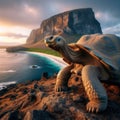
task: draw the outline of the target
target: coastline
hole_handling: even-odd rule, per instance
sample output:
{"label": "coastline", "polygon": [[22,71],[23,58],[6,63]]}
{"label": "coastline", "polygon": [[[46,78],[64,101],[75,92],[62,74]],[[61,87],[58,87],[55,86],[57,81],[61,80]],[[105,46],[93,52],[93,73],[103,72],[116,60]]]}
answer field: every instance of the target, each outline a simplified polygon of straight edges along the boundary
{"label": "coastline", "polygon": [[[120,93],[119,86],[109,85],[104,85],[105,88],[108,94],[109,99],[107,108],[104,112],[104,115],[102,111],[98,114],[94,113],[92,114],[86,111],[85,106],[88,100],[88,96],[85,92],[81,78],[80,76],[78,80],[75,78],[79,76],[74,75],[70,77],[68,87],[69,87],[68,92],[59,92],[59,93],[55,91],[56,77],[56,75],[49,78],[43,77],[39,80],[35,80],[23,83],[16,84],[12,84],[0,91],[0,120],[21,120],[40,119],[44,118],[47,120],[59,120],[68,119],[72,120],[85,119],[93,119],[93,117],[96,119],[105,120],[110,118],[114,119],[119,120],[120,116]],[[48,59],[54,62],[57,62],[54,64],[58,64],[64,67],[66,64],[62,59],[62,58],[42,53],[32,52],[25,52],[32,55],[36,54],[36,55],[32,57],[39,56],[45,57]]]}
{"label": "coastline", "polygon": [[[48,59],[48,63],[50,61],[54,64],[59,65],[57,66],[61,69],[67,65],[67,63],[65,63],[62,59],[62,58],[56,56],[43,53],[35,52],[23,51],[21,51],[29,54],[38,55],[36,56],[46,57],[44,58]],[[16,84],[16,82],[14,81],[7,81],[5,82],[1,82],[0,85],[0,91],[3,90],[3,89],[8,87],[9,85]],[[7,70],[5,71],[2,71],[2,73],[7,73],[5,72],[8,71],[6,72],[12,73],[17,71],[9,70]],[[2,48],[2,50],[1,53],[3,50]],[[5,49],[4,50],[5,52]]]}
{"label": "coastline", "polygon": [[39,55],[40,56],[45,57],[51,60],[57,64],[59,64],[61,67],[62,68],[66,66],[67,64],[68,63],[64,62],[62,58],[55,56],[43,53],[33,52],[29,52],[27,53]]}

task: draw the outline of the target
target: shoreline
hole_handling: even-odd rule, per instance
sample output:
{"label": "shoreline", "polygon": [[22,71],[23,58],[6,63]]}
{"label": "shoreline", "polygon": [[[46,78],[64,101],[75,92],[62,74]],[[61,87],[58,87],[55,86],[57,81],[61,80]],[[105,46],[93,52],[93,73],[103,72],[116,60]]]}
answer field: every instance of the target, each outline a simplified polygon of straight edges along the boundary
{"label": "shoreline", "polygon": [[42,57],[47,57],[45,58],[49,59],[57,64],[59,64],[62,68],[66,66],[67,64],[68,63],[64,62],[62,58],[55,56],[43,53],[35,52],[27,52],[29,53],[38,55]]}
{"label": "shoreline", "polygon": [[[28,54],[32,54],[37,55],[43,57],[44,57],[49,60],[53,62],[54,65],[54,63],[58,65],[59,68],[60,66],[60,70],[61,69],[67,65],[67,63],[65,63],[62,59],[62,58],[56,56],[43,53],[36,52],[22,51],[28,53]],[[8,87],[9,85],[16,84],[16,82],[14,81],[10,81],[12,82],[1,82],[0,85],[0,91]],[[15,72],[13,71],[8,71],[11,72]],[[48,62],[49,62],[49,61],[48,60]]]}

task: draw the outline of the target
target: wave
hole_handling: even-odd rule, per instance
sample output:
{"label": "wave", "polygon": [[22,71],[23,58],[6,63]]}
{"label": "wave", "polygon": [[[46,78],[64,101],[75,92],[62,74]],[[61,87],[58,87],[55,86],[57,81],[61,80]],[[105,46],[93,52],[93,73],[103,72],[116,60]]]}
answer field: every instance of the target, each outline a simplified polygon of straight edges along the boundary
{"label": "wave", "polygon": [[0,90],[4,89],[5,88],[9,85],[13,84],[17,84],[16,83],[15,81],[10,81],[12,82],[4,82],[0,83]]}
{"label": "wave", "polygon": [[[11,52],[13,53],[6,52],[6,49],[0,49],[0,54],[1,58],[0,56],[0,61],[7,60],[9,61],[10,60],[14,61],[23,60],[27,57],[27,53],[26,55],[25,52]],[[14,58],[14,59],[13,60],[13,58]]]}
{"label": "wave", "polygon": [[5,71],[0,71],[0,73],[13,73],[17,71],[15,70],[3,70]]}
{"label": "wave", "polygon": [[50,63],[55,64],[61,68],[62,68],[64,67],[68,64],[66,63],[62,60],[62,58],[55,56],[47,54],[34,52],[26,52],[29,54],[33,54],[34,56],[34,54],[42,57],[47,59],[49,63],[52,62]]}

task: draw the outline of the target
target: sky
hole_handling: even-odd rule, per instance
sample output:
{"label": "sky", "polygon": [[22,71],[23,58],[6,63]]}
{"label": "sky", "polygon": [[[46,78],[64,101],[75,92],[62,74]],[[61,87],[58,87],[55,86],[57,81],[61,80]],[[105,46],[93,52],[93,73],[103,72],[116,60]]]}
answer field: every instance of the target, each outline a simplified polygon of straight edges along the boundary
{"label": "sky", "polygon": [[6,43],[11,45],[12,43],[17,44],[22,44],[26,42],[26,40],[30,33],[32,29],[34,29],[39,28],[42,21],[56,14],[66,11],[74,9],[83,8],[92,8],[95,14],[96,19],[100,22],[102,29],[103,33],[106,33],[115,34],[119,36],[120,36],[120,0],[0,0],[0,44],[2,44]]}

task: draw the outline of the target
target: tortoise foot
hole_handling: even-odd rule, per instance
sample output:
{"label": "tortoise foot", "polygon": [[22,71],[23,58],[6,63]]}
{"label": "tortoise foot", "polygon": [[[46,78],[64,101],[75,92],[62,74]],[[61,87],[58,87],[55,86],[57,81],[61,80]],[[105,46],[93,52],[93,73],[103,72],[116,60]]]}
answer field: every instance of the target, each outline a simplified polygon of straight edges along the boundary
{"label": "tortoise foot", "polygon": [[89,112],[93,112],[97,113],[103,111],[104,109],[103,105],[99,102],[91,101],[86,105],[87,112],[88,111]]}
{"label": "tortoise foot", "polygon": [[68,87],[66,86],[55,86],[55,91],[58,92],[67,91],[68,89]]}

